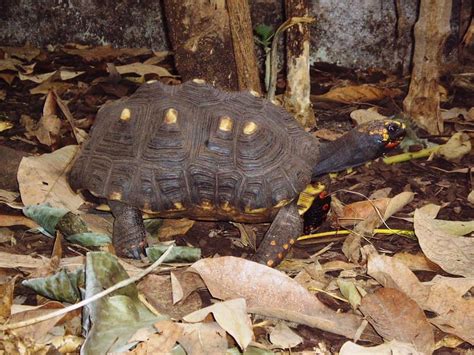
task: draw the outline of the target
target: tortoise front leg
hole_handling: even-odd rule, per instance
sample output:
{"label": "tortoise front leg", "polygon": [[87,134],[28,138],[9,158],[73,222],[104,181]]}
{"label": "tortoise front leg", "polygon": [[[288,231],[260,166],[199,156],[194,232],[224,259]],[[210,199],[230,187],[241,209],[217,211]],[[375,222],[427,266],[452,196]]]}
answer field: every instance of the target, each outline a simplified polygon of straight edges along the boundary
{"label": "tortoise front leg", "polygon": [[117,201],[109,201],[109,205],[115,218],[113,228],[113,244],[117,255],[123,257],[139,259],[144,255],[144,250],[146,234],[141,211],[136,208]]}
{"label": "tortoise front leg", "polygon": [[293,202],[279,210],[269,229],[266,233],[258,249],[254,259],[259,262],[265,264],[270,267],[275,267],[281,262],[291,247],[296,241],[297,237],[301,235],[303,231],[303,221],[299,214],[296,202]]}

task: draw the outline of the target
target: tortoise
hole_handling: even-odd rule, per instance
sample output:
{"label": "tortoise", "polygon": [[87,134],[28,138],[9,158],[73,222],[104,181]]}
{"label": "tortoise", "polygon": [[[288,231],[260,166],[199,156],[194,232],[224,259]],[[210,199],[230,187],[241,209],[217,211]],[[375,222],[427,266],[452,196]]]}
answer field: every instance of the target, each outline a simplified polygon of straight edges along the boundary
{"label": "tortoise", "polygon": [[374,121],[357,127],[335,141],[324,143],[303,129],[287,111],[252,92],[227,92],[217,89],[198,79],[178,85],[166,85],[159,82],[150,82],[143,85],[130,97],[103,106],[99,111],[90,136],[75,161],[69,176],[71,188],[88,190],[95,196],[107,199],[114,218],[113,243],[118,255],[140,259],[145,243],[145,231],[141,212],[150,213],[165,218],[188,218],[202,220],[219,220],[252,223],[273,222],[257,250],[255,260],[274,267],[281,261],[302,231],[302,222],[296,202],[300,192],[320,175],[359,165],[380,155],[388,148],[395,147],[405,136],[404,124],[392,120]]}

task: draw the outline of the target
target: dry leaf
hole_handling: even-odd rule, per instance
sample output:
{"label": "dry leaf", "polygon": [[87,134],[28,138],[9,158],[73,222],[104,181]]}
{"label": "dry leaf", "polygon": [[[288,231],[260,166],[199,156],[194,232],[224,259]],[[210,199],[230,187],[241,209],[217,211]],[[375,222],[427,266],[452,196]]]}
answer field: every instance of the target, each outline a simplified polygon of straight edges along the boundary
{"label": "dry leaf", "polygon": [[[0,73],[0,79],[4,80],[7,84],[11,86],[11,85],[16,77],[16,75],[8,73]],[[1,68],[0,67],[0,72],[1,70]],[[1,62],[1,59],[0,61]],[[1,66],[1,64],[0,65]]]}
{"label": "dry leaf", "polygon": [[387,117],[377,112],[376,108],[370,108],[368,109],[361,109],[355,110],[350,113],[350,117],[359,125],[368,122],[376,120],[382,120],[387,119]]}
{"label": "dry leaf", "polygon": [[441,145],[436,153],[441,156],[445,159],[449,161],[458,161],[467,154],[471,152],[472,147],[469,135],[463,132],[457,132],[449,139],[447,143]]}
{"label": "dry leaf", "polygon": [[41,53],[39,49],[32,46],[28,44],[22,47],[12,47],[4,46],[0,47],[1,50],[9,54],[9,56],[30,61],[35,58]]}
{"label": "dry leaf", "polygon": [[[139,355],[142,354],[166,354],[171,353],[172,348],[175,346],[176,342],[183,332],[183,329],[177,324],[171,321],[159,321],[154,326],[159,332],[159,334],[148,334],[147,339],[142,339],[142,343],[138,344],[136,348],[129,353],[131,354]],[[128,341],[131,343],[138,340],[135,335]]]}
{"label": "dry leaf", "polygon": [[383,199],[371,200],[365,200],[352,203],[344,206],[341,210],[337,212],[336,217],[338,225],[343,226],[351,226],[374,215],[378,215],[375,209],[378,209],[381,216],[383,216],[390,200],[390,198],[381,198]]}
{"label": "dry leaf", "polygon": [[15,283],[16,278],[12,278],[12,279],[4,283],[0,284],[0,324],[4,324],[6,320],[10,317],[11,313],[11,309],[13,302],[13,294]]}
{"label": "dry leaf", "polygon": [[183,330],[183,334],[179,337],[178,341],[185,350],[188,355],[220,354],[225,354],[228,347],[226,336],[226,332],[217,323],[213,322],[211,323],[184,324],[180,324],[180,326]]}
{"label": "dry leaf", "polygon": [[26,80],[34,82],[40,84],[46,81],[51,78],[51,77],[57,73],[57,71],[53,71],[53,72],[39,74],[33,75],[28,75],[22,74],[20,71],[19,75],[19,79],[23,81],[27,81]]}
{"label": "dry leaf", "polygon": [[78,48],[63,48],[62,50],[68,54],[81,56],[84,60],[88,62],[103,61],[111,61],[119,57],[130,57],[146,55],[151,54],[151,50],[144,48],[114,48],[110,46],[101,46],[89,48],[87,47],[81,49],[79,45]]}
{"label": "dry leaf", "polygon": [[369,347],[364,347],[355,343],[348,341],[341,348],[338,355],[426,355],[426,353],[421,353],[415,349],[414,345],[410,344],[403,343],[396,341],[392,341],[377,346]]}
{"label": "dry leaf", "polygon": [[386,256],[378,255],[375,251],[369,254],[367,269],[369,275],[373,277],[385,287],[395,288],[403,292],[409,297],[418,303],[422,309],[435,313],[435,317],[428,319],[431,323],[448,333],[456,335],[474,345],[474,334],[471,329],[474,329],[474,299],[464,298],[464,294],[474,286],[474,278],[450,278],[437,276],[431,281],[427,283],[421,283],[413,273],[401,262]]}
{"label": "dry leaf", "polygon": [[449,273],[456,275],[460,275],[468,277],[474,277],[474,238],[456,236],[443,231],[438,228],[434,219],[429,217],[421,211],[417,209],[414,216],[414,228],[421,247],[424,253],[429,259],[437,264],[444,270]]}
{"label": "dry leaf", "polygon": [[363,298],[359,309],[365,316],[375,329],[384,339],[389,341],[394,340],[415,345],[415,348],[422,353],[431,354],[434,350],[434,336],[432,328],[427,320],[423,311],[417,304],[417,303],[409,298],[402,292],[392,288],[382,288],[372,294],[368,294]]}
{"label": "dry leaf", "polygon": [[440,272],[441,268],[437,265],[429,260],[423,253],[411,254],[407,252],[399,252],[394,255],[393,258],[394,259],[401,262],[406,266],[412,271],[425,271]]}
{"label": "dry leaf", "polygon": [[279,348],[285,349],[289,349],[298,345],[303,342],[303,338],[297,334],[283,322],[278,322],[276,326],[271,330],[269,337],[271,343]]}
{"label": "dry leaf", "polygon": [[172,77],[173,75],[166,69],[162,67],[153,65],[139,63],[139,62],[115,67],[117,71],[121,74],[134,73],[143,76],[147,74],[156,74],[162,77]]}
{"label": "dry leaf", "polygon": [[67,181],[66,176],[71,163],[79,147],[71,145],[62,148],[52,153],[33,157],[24,157],[20,163],[17,176],[19,184],[19,188],[22,200],[25,206],[45,203],[49,203],[54,207],[63,207],[75,212],[84,201],[79,194],[72,191]]}
{"label": "dry leaf", "polygon": [[381,100],[387,97],[396,97],[401,95],[402,91],[398,89],[385,88],[367,84],[359,85],[340,87],[331,89],[330,91],[322,95],[311,96],[317,100],[326,100],[346,103],[349,102],[368,102]]}
{"label": "dry leaf", "polygon": [[210,259],[203,259],[193,264],[191,268],[201,276],[213,297],[226,300],[241,297],[246,300],[249,312],[296,322],[352,338],[356,335],[362,321],[361,317],[351,314],[337,313],[325,306],[306,289],[282,272],[254,262],[234,257],[221,257]]}
{"label": "dry leaf", "polygon": [[156,236],[160,242],[172,240],[177,236],[181,235],[185,235],[194,224],[195,221],[184,218],[180,219],[164,219],[158,230],[158,231]]}
{"label": "dry leaf", "polygon": [[[1,120],[0,123],[0,132],[2,132],[10,129],[14,126],[12,122],[8,121]],[[1,90],[0,93],[1,95]]]}
{"label": "dry leaf", "polygon": [[247,312],[247,308],[245,299],[239,298],[222,302],[221,302],[196,311],[183,317],[184,321],[194,323],[199,322],[205,319],[209,313],[212,313],[217,323],[233,337],[239,345],[239,346],[243,351],[248,346],[253,339],[254,336],[251,322]]}

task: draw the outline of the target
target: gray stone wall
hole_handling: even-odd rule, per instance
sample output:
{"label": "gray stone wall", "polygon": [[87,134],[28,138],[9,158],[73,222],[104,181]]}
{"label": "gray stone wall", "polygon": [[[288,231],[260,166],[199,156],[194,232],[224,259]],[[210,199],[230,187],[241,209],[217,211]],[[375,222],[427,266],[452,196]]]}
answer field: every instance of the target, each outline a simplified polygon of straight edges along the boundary
{"label": "gray stone wall", "polygon": [[[155,0],[0,0],[0,44],[7,45],[23,44],[27,41],[36,46],[72,42],[91,44],[110,44],[120,47],[150,47],[157,51],[168,48],[160,2]],[[312,28],[312,61],[323,61],[351,67],[377,67],[393,70],[405,66],[409,59],[411,51],[411,27],[416,19],[416,11],[418,0],[408,0],[400,1],[408,26],[408,36],[403,36],[397,32],[398,26],[395,0],[312,0],[312,13],[316,20]],[[283,6],[281,0],[251,0],[252,16],[254,24],[263,23],[276,26],[283,20]]]}

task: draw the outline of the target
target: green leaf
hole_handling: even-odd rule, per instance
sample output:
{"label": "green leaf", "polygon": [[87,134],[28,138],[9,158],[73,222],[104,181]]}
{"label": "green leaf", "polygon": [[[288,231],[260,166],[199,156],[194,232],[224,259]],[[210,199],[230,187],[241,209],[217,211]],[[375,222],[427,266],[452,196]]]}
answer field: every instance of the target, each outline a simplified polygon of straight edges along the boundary
{"label": "green leaf", "polygon": [[24,207],[23,210],[24,215],[32,219],[45,229],[49,234],[54,235],[57,223],[61,220],[63,216],[70,212],[66,209],[62,208],[54,208],[49,205],[45,204],[43,205],[32,205]]}
{"label": "green leaf", "polygon": [[81,278],[82,271],[81,269],[74,273],[68,273],[65,269],[61,269],[58,273],[48,277],[25,280],[21,284],[32,289],[39,294],[50,299],[65,302],[74,303],[80,300],[80,294],[78,286],[78,282]]}
{"label": "green leaf", "polygon": [[[168,263],[173,262],[195,262],[201,258],[201,249],[197,248],[188,247],[182,246],[175,246],[171,251],[164,261]],[[158,244],[150,247],[146,248],[146,253],[151,263],[155,261],[168,249],[169,245],[164,245]]]}
{"label": "green leaf", "polygon": [[[155,323],[168,317],[157,317],[142,304],[138,297],[138,290],[134,283],[117,290],[110,294],[86,306],[92,324],[80,354],[103,354],[116,351],[126,346],[130,338],[138,329],[151,327]],[[128,278],[128,275],[115,256],[106,252],[88,252],[86,259],[86,299],[117,283]]]}
{"label": "green leaf", "polygon": [[273,27],[264,24],[260,24],[255,27],[255,32],[259,37],[262,42],[267,43],[272,36],[274,32]]}
{"label": "green leaf", "polygon": [[111,237],[107,235],[98,233],[89,232],[82,233],[76,234],[69,236],[65,236],[65,238],[68,242],[78,244],[87,247],[96,247],[106,245],[112,243]]}

